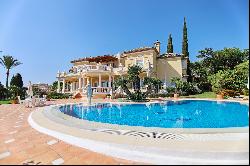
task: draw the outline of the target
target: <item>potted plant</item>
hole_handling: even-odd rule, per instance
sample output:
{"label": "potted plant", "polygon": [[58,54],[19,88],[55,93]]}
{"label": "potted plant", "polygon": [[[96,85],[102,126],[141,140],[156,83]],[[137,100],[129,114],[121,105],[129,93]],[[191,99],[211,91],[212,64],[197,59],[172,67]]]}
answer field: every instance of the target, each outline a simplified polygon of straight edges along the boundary
{"label": "potted plant", "polygon": [[14,104],[18,104],[18,100],[17,96],[11,98],[11,103]]}
{"label": "potted plant", "polygon": [[174,98],[178,98],[179,97],[179,93],[176,91],[175,90],[174,97]]}
{"label": "potted plant", "polygon": [[220,100],[224,99],[224,94],[223,89],[221,89],[219,88],[216,92],[216,96],[218,100]]}
{"label": "potted plant", "polygon": [[183,86],[183,83],[180,78],[174,77],[172,79],[171,77],[171,82],[175,84],[174,91],[174,98],[178,98],[180,93]]}

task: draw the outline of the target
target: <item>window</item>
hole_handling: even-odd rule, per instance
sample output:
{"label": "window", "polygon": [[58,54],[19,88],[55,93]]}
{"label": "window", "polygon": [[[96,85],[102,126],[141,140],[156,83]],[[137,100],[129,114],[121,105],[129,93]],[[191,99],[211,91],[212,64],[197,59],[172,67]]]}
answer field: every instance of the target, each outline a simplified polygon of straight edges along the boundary
{"label": "window", "polygon": [[136,65],[143,67],[143,60],[136,60]]}

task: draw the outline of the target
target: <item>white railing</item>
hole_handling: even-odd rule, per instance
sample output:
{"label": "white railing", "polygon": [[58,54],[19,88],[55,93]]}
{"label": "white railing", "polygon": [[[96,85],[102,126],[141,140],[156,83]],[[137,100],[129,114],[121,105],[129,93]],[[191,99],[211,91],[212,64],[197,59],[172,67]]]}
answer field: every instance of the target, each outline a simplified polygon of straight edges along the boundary
{"label": "white railing", "polygon": [[[91,87],[92,89],[92,93],[95,94],[110,94],[110,92],[111,88],[109,87]],[[87,89],[85,88],[81,89],[77,89],[70,91],[72,90],[68,90],[64,89],[66,90],[62,93],[73,93],[73,94],[77,92],[81,92],[81,93],[85,94],[87,93]]]}
{"label": "white railing", "polygon": [[121,67],[121,66],[116,68],[110,67],[112,66],[102,65],[77,65],[79,66],[74,66],[72,70],[74,71],[68,73],[64,72],[58,72],[57,74],[57,78],[64,77],[67,75],[69,76],[72,75],[72,76],[74,75],[78,75],[78,73],[83,72],[101,72],[105,71],[118,72],[126,72],[128,69],[125,67]]}
{"label": "white railing", "polygon": [[[91,87],[92,89],[92,93],[95,94],[109,94],[111,89],[110,87]],[[83,88],[82,92],[85,94],[87,93],[87,88]]]}
{"label": "white railing", "polygon": [[109,94],[110,93],[110,89],[112,88],[108,87],[92,87],[92,90],[93,94]]}
{"label": "white railing", "polygon": [[79,72],[95,71],[110,71],[112,67],[104,65],[81,65],[74,67],[74,73]]}

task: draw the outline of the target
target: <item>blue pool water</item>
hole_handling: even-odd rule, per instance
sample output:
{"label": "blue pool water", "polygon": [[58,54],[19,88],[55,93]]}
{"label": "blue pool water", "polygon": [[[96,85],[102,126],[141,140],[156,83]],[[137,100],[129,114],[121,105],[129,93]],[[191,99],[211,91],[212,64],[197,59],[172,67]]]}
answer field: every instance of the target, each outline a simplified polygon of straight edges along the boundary
{"label": "blue pool water", "polygon": [[60,111],[68,115],[78,118],[91,121],[114,124],[134,126],[154,127],[169,128],[216,128],[239,127],[244,127],[249,126],[249,118],[248,113],[249,105],[243,104],[236,102],[219,102],[215,101],[195,100],[185,100],[181,101],[168,101],[163,103],[145,104],[113,104],[107,103],[101,104],[97,104],[94,106],[83,106],[80,104],[60,106]]}

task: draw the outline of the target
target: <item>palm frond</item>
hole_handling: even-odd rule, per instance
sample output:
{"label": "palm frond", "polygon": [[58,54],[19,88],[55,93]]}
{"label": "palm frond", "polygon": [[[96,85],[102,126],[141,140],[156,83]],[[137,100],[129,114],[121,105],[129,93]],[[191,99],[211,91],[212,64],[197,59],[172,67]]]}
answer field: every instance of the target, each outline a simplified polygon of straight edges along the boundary
{"label": "palm frond", "polygon": [[4,58],[0,58],[1,62],[0,60],[0,64],[4,66],[6,69],[10,69],[21,64],[22,64],[22,63],[18,61],[19,60],[13,58],[12,56],[6,55],[4,56],[2,57]]}

